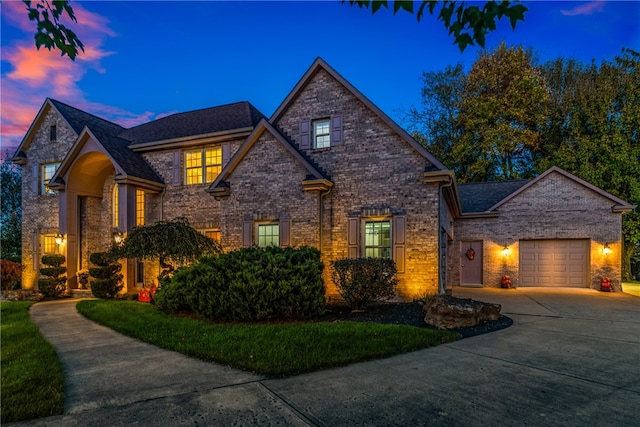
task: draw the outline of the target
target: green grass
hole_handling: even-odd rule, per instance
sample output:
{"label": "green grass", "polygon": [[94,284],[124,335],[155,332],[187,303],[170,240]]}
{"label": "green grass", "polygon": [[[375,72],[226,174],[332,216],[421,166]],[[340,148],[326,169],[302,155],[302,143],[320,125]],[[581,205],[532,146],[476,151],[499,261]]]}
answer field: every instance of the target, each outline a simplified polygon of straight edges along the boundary
{"label": "green grass", "polygon": [[459,335],[451,332],[401,325],[387,325],[359,322],[306,322],[267,324],[224,324],[204,322],[195,319],[172,316],[157,310],[154,306],[133,301],[87,300],[77,303],[78,311],[90,319],[124,334],[166,349],[176,351],[195,358],[227,365],[270,377],[282,377],[367,360],[376,359],[437,345],[458,339]]}
{"label": "green grass", "polygon": [[0,352],[1,380],[0,390],[1,396],[1,423],[25,420],[53,415],[62,414],[64,401],[64,383],[62,369],[54,349],[42,336],[36,326],[31,322],[28,311],[33,302],[0,302],[1,325],[0,330],[1,348]]}

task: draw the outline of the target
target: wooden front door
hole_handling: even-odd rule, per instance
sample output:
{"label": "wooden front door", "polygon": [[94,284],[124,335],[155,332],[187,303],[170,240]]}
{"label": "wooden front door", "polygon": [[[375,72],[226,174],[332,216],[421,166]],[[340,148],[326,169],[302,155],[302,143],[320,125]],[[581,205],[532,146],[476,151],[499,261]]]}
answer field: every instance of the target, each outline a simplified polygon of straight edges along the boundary
{"label": "wooden front door", "polygon": [[481,241],[462,241],[460,249],[461,281],[461,286],[482,286],[483,242]]}

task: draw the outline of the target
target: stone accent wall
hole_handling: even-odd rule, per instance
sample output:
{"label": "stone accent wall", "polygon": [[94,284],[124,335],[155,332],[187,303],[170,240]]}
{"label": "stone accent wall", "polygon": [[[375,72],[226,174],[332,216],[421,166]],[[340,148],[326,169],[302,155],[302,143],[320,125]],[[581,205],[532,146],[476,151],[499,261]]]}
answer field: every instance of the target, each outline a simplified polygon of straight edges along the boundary
{"label": "stone accent wall", "polygon": [[[406,216],[406,272],[400,275],[399,298],[408,300],[421,293],[437,291],[438,273],[438,184],[423,184],[424,171],[429,162],[417,152],[392,129],[329,74],[320,69],[280,118],[277,124],[295,140],[299,139],[301,121],[319,119],[337,115],[342,116],[344,144],[317,150],[311,149],[306,152],[331,176],[334,186],[330,194],[323,199],[323,261],[327,267],[333,260],[347,257],[347,226],[349,214],[360,213],[362,219],[368,210],[384,209],[396,213],[404,212]],[[330,270],[326,267],[324,276],[328,289],[328,296],[338,295],[330,279]]]}
{"label": "stone accent wall", "polygon": [[[36,287],[39,273],[35,268],[34,260],[38,258],[37,265],[42,255],[38,248],[40,240],[38,236],[43,233],[57,233],[59,229],[58,216],[58,195],[39,194],[41,185],[37,184],[38,190],[34,193],[34,180],[40,183],[41,165],[46,163],[61,162],[77,137],[75,133],[57,113],[54,109],[50,109],[44,116],[42,121],[36,130],[33,139],[25,151],[26,157],[26,164],[21,166],[22,170],[22,203],[23,211],[22,234],[22,262],[26,266],[22,276],[22,285],[26,290]],[[57,141],[50,141],[50,129],[52,125],[56,126]]]}
{"label": "stone accent wall", "polygon": [[[589,283],[592,288],[599,289],[601,276],[609,276],[616,291],[621,289],[621,214],[611,212],[614,203],[601,195],[558,173],[552,173],[498,208],[499,218],[456,219],[456,232],[455,247],[451,252],[449,263],[452,272],[450,285],[458,285],[460,281],[460,242],[471,240],[484,240],[483,285],[489,287],[499,287],[502,274],[510,274],[513,286],[518,286],[519,270],[519,241],[527,239],[590,239],[590,262]],[[605,257],[602,249],[606,242],[613,252]],[[509,246],[509,255],[505,258],[501,253],[504,246]]]}

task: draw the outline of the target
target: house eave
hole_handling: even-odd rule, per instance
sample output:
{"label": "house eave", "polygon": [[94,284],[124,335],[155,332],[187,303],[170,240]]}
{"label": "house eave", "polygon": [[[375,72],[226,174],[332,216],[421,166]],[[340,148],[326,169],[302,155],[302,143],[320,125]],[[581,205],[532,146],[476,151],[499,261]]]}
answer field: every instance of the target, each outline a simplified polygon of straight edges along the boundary
{"label": "house eave", "polygon": [[632,211],[637,207],[634,205],[615,205],[611,208],[613,213],[619,213],[624,214]]}
{"label": "house eave", "polygon": [[496,218],[500,216],[500,213],[496,211],[497,212],[474,212],[462,213],[459,217],[459,219],[471,219],[492,218]]}
{"label": "house eave", "polygon": [[303,189],[308,192],[317,191],[325,192],[331,189],[334,183],[326,179],[311,179],[309,180],[303,180],[302,183]]}
{"label": "house eave", "polygon": [[165,188],[165,184],[160,183],[137,177],[126,175],[118,174],[113,179],[115,183],[122,184],[126,184],[133,185],[140,188],[153,192],[161,192]]}
{"label": "house eave", "polygon": [[207,134],[195,135],[158,141],[154,141],[128,145],[132,151],[143,152],[181,148],[208,144],[218,143],[234,139],[244,139],[251,134],[253,127],[246,127],[237,129],[216,132]]}

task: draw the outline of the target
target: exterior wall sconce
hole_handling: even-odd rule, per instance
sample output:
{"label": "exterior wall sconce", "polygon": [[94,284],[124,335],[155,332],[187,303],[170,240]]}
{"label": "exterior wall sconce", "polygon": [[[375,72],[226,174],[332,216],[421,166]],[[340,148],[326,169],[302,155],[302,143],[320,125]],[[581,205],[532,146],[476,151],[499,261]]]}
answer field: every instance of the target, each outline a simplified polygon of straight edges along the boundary
{"label": "exterior wall sconce", "polygon": [[611,249],[608,244],[609,243],[605,243],[603,249],[603,253],[605,256],[610,254],[612,250]]}
{"label": "exterior wall sconce", "polygon": [[124,239],[124,235],[122,232],[118,232],[114,234],[114,240],[117,245],[120,245]]}
{"label": "exterior wall sconce", "polygon": [[55,242],[57,245],[61,245],[64,241],[64,237],[61,233],[57,233],[55,236]]}
{"label": "exterior wall sconce", "polygon": [[502,249],[502,255],[503,257],[507,257],[509,254],[509,248],[510,247],[506,246]]}

